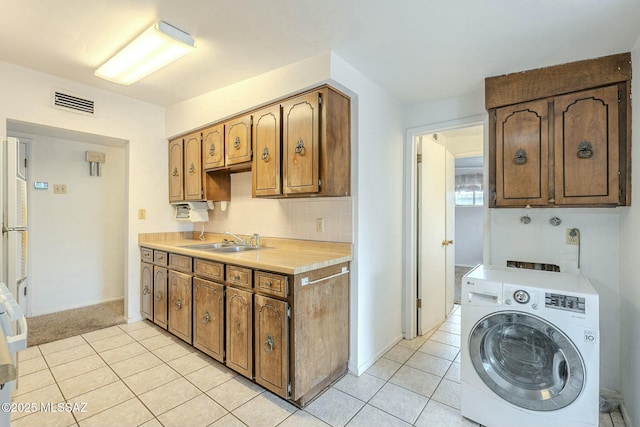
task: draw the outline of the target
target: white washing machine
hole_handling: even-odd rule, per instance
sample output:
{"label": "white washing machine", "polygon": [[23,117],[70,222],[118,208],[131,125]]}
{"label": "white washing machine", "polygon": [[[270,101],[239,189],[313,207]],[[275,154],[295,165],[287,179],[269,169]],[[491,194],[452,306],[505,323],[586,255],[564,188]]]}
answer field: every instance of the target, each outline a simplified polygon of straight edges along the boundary
{"label": "white washing machine", "polygon": [[480,265],[463,277],[461,291],[461,412],[463,416],[488,427],[598,426],[599,418],[599,298],[589,281],[579,274],[562,273]]}

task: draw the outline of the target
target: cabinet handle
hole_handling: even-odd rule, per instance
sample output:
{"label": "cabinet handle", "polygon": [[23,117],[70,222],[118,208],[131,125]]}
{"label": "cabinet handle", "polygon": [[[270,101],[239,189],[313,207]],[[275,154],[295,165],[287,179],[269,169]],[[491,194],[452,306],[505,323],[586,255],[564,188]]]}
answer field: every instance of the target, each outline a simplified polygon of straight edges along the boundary
{"label": "cabinet handle", "polygon": [[239,281],[241,279],[240,274],[236,273],[234,277],[235,280]]}
{"label": "cabinet handle", "polygon": [[189,173],[192,174],[196,173],[195,172],[195,167],[194,163],[192,163],[189,169]]}
{"label": "cabinet handle", "polygon": [[213,144],[212,143],[209,149],[209,155],[214,155],[215,149],[215,145]]}
{"label": "cabinet handle", "polygon": [[267,287],[271,287],[272,286],[272,282],[269,280],[268,279],[265,283],[266,288]]}
{"label": "cabinet handle", "polygon": [[143,295],[145,295],[149,294],[149,287],[147,286],[145,286],[143,290]]}
{"label": "cabinet handle", "polygon": [[268,335],[263,347],[266,353],[267,352],[272,352],[274,347],[274,340],[272,336],[270,335]]}
{"label": "cabinet handle", "polygon": [[593,150],[592,144],[587,141],[584,141],[579,144],[577,153],[577,157],[581,159],[588,159],[592,157],[594,153]]}
{"label": "cabinet handle", "polygon": [[238,322],[237,327],[237,332],[235,333],[240,334],[241,332],[241,324],[242,323]]}
{"label": "cabinet handle", "polygon": [[210,320],[210,314],[207,309],[203,317],[203,323],[208,324]]}
{"label": "cabinet handle", "polygon": [[295,149],[295,153],[301,154],[304,150],[304,141],[301,139],[300,138],[297,142]]}
{"label": "cabinet handle", "polygon": [[175,178],[175,176],[179,176],[177,168],[178,167],[174,167],[172,174]]}
{"label": "cabinet handle", "polygon": [[180,299],[178,299],[175,304],[177,309],[180,310],[182,306],[182,303]]}
{"label": "cabinet handle", "polygon": [[525,164],[527,161],[527,154],[525,150],[521,148],[517,150],[515,155],[513,161],[515,164],[520,165]]}
{"label": "cabinet handle", "polygon": [[162,293],[159,291],[158,293],[157,291],[156,298],[158,301],[162,300]]}
{"label": "cabinet handle", "polygon": [[264,162],[265,161],[269,158],[269,151],[267,147],[265,147],[262,153],[261,158]]}
{"label": "cabinet handle", "polygon": [[241,142],[239,137],[236,137],[234,143],[234,147],[235,149],[239,149],[240,147]]}

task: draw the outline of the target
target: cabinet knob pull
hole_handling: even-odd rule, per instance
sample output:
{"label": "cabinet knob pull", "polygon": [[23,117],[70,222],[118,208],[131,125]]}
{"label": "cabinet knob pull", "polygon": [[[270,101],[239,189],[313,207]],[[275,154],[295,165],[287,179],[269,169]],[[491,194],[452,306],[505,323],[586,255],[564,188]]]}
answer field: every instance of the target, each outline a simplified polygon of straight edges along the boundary
{"label": "cabinet knob pull", "polygon": [[194,163],[191,163],[189,170],[190,175],[195,173],[195,167]]}
{"label": "cabinet knob pull", "polygon": [[156,298],[159,302],[162,298],[162,294],[159,290],[159,292],[157,292],[156,297]]}
{"label": "cabinet knob pull", "polygon": [[238,322],[237,327],[237,332],[235,333],[240,334],[241,334],[241,324],[242,323]]}
{"label": "cabinet knob pull", "polygon": [[180,299],[178,299],[175,304],[177,309],[179,309],[177,310],[181,309],[182,305],[182,303]]}
{"label": "cabinet knob pull", "polygon": [[513,161],[515,164],[520,165],[525,164],[527,161],[527,154],[525,150],[521,148],[517,150],[515,155]]}
{"label": "cabinet knob pull", "polygon": [[213,155],[215,151],[215,145],[213,144],[212,143],[209,149],[209,155]]}
{"label": "cabinet knob pull", "polygon": [[207,309],[203,317],[203,323],[208,324],[210,320],[210,314]]}
{"label": "cabinet knob pull", "polygon": [[300,138],[297,142],[295,149],[295,153],[301,154],[304,150],[304,141],[301,139]]}
{"label": "cabinet knob pull", "polygon": [[272,336],[270,335],[268,335],[263,347],[264,347],[265,352],[272,352],[274,347],[274,340]]}
{"label": "cabinet knob pull", "polygon": [[143,294],[145,295],[149,294],[149,287],[147,286],[145,286],[143,290]]}
{"label": "cabinet knob pull", "polygon": [[593,150],[592,144],[587,141],[584,141],[579,144],[577,153],[577,157],[581,159],[588,159],[592,157],[594,153]]}
{"label": "cabinet knob pull", "polygon": [[175,176],[179,176],[177,168],[178,167],[174,167],[172,174],[175,178]]}
{"label": "cabinet knob pull", "polygon": [[265,161],[269,158],[269,151],[267,147],[265,147],[262,153],[261,158],[264,162]]}
{"label": "cabinet knob pull", "polygon": [[268,279],[265,283],[266,288],[267,287],[271,287],[272,286],[272,282],[269,280]]}
{"label": "cabinet knob pull", "polygon": [[238,274],[236,273],[234,277],[234,279],[239,281],[241,279],[240,274]]}
{"label": "cabinet knob pull", "polygon": [[241,140],[240,142],[240,137],[236,137],[234,141],[234,147],[235,149],[239,149],[240,148]]}

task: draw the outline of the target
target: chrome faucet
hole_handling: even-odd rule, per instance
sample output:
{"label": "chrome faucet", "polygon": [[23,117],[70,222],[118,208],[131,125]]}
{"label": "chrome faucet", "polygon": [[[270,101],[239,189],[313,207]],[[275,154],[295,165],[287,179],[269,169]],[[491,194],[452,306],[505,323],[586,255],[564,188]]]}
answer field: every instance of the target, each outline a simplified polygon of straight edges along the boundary
{"label": "chrome faucet", "polygon": [[247,243],[244,239],[233,233],[226,231],[225,230],[224,234],[227,235],[234,237],[236,245],[247,245]]}
{"label": "chrome faucet", "polygon": [[250,239],[249,240],[248,245],[255,248],[259,247],[260,243],[260,237],[258,233],[254,233]]}

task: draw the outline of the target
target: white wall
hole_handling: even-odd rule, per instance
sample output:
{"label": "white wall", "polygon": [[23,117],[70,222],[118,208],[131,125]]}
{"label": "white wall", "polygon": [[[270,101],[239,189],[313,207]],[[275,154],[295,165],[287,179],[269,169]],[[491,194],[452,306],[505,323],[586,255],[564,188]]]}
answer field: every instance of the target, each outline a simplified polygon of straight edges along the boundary
{"label": "white wall", "polygon": [[[310,232],[308,220],[320,215],[330,215],[335,206],[340,212],[340,229],[336,231],[333,217],[329,218],[331,230],[328,236],[336,236],[338,241],[345,239],[348,232],[354,245],[354,257],[351,273],[350,371],[361,373],[401,337],[402,255],[402,124],[399,104],[385,92],[334,54],[326,53],[172,106],[167,111],[167,136],[177,135],[204,125],[317,85],[329,82],[352,97],[352,197],[343,200],[271,201],[248,199],[246,177],[233,176],[233,188],[241,198],[231,200],[229,214],[213,211],[205,228],[211,231],[235,227],[246,233],[258,232],[262,229],[276,237],[291,237],[314,238],[314,232]],[[265,224],[264,220],[246,211],[262,209],[276,217],[275,225]],[[302,216],[302,224],[292,225],[297,231],[285,225],[299,212]],[[242,216],[257,222],[247,225],[242,223]],[[350,214],[351,226],[344,224]]]}
{"label": "white wall", "polygon": [[[125,200],[125,148],[23,134],[30,139],[29,186],[29,291],[31,312],[33,316],[89,305],[124,297],[124,274]],[[89,175],[89,165],[85,160],[85,151],[99,151],[105,153],[107,162],[104,166],[100,177]],[[67,184],[67,194],[53,194],[53,184]],[[44,181],[49,183],[49,190],[34,190],[33,181]]]}
{"label": "white wall", "polygon": [[[640,427],[640,292],[640,276],[637,269],[638,257],[640,253],[640,139],[640,106],[633,104],[632,113],[632,148],[632,207],[623,209],[621,219],[620,258],[621,272],[620,276],[621,324],[621,386],[626,405],[627,414],[626,424],[630,427]],[[640,63],[640,38],[632,52],[632,59],[636,64]],[[640,84],[639,72],[634,72],[632,80],[632,88],[638,88]]]}
{"label": "white wall", "polygon": [[[218,233],[229,231],[239,234],[248,235],[255,233],[266,236],[308,240],[326,241],[351,243],[353,239],[352,216],[352,197],[309,198],[291,199],[268,199],[252,198],[251,172],[231,174],[231,202],[227,203],[227,211],[221,211],[219,203],[215,203],[215,209],[209,212],[209,222],[205,224],[205,231]],[[316,221],[319,217],[324,220],[324,232],[316,231]],[[201,226],[197,224],[194,228],[199,231]]]}
{"label": "white wall", "polygon": [[483,262],[483,233],[484,221],[483,214],[484,208],[481,206],[456,206],[455,211],[455,264],[463,266],[474,266]]}
{"label": "white wall", "polygon": [[[167,146],[164,131],[164,109],[142,102],[6,63],[0,61],[0,135],[7,135],[7,119],[75,131],[92,135],[102,135],[128,141],[126,173],[124,178],[127,183],[127,197],[125,217],[127,226],[127,235],[123,242],[125,273],[124,281],[126,313],[130,319],[139,319],[139,251],[137,243],[138,233],[145,232],[180,230],[185,228],[172,220],[172,211],[168,203],[167,169]],[[94,117],[57,110],[50,107],[51,88],[66,90],[96,101],[96,113]],[[147,208],[147,221],[137,220],[137,208]],[[72,278],[78,287],[83,283],[82,277]]]}

